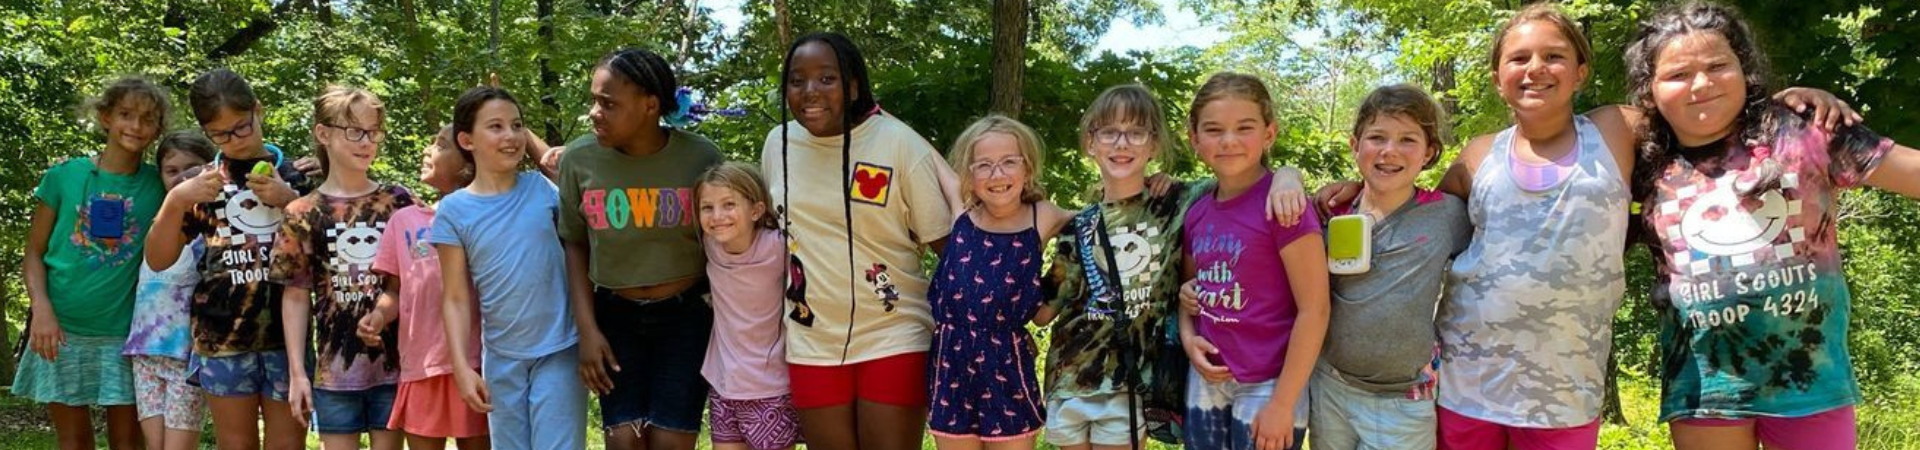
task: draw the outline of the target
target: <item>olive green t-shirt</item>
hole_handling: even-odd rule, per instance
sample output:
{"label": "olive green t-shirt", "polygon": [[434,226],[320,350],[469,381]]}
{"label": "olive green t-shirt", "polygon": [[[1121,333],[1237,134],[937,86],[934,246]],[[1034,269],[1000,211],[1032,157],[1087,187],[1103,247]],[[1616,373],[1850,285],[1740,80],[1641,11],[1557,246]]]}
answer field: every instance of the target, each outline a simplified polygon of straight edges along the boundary
{"label": "olive green t-shirt", "polygon": [[594,285],[614,289],[647,286],[704,274],[706,259],[696,233],[698,226],[692,197],[699,175],[724,160],[714,143],[702,136],[678,129],[669,131],[668,144],[656,153],[637,157],[599,145],[591,134],[569,142],[560,164],[558,186],[561,204],[558,225],[561,240],[570,243],[586,243],[590,249],[589,276]]}

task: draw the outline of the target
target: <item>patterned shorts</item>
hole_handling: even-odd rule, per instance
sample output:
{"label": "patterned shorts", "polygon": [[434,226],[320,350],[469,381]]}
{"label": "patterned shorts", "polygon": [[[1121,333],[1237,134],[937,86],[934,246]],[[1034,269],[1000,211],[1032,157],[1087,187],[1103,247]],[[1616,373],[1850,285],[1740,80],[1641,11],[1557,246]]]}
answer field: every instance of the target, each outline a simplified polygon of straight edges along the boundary
{"label": "patterned shorts", "polygon": [[207,394],[223,397],[244,397],[261,396],[274,401],[286,402],[289,387],[287,351],[282,349],[240,353],[234,355],[213,357],[194,354],[188,370],[188,381],[204,389]]}
{"label": "patterned shorts", "polygon": [[164,416],[165,429],[200,431],[206,419],[205,399],[196,388],[186,383],[187,360],[156,356],[132,356],[132,365],[139,417],[143,421],[149,418]]}
{"label": "patterned shorts", "polygon": [[778,397],[749,400],[729,400],[709,393],[711,440],[716,443],[745,443],[755,449],[779,449],[793,447],[799,440],[797,410],[793,407],[790,394]]}

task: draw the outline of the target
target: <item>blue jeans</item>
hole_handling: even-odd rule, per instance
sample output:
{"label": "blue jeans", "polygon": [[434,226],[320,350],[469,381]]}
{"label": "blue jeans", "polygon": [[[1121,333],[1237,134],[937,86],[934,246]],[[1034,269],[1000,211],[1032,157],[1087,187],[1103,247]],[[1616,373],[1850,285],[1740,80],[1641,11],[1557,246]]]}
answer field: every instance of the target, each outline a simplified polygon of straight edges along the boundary
{"label": "blue jeans", "polygon": [[596,289],[595,303],[596,321],[622,371],[608,373],[614,389],[600,396],[602,422],[606,428],[630,425],[697,434],[701,428],[709,385],[701,374],[712,326],[713,312],[700,296],[705,290],[702,284],[671,298],[644,303],[623,298],[603,289]]}
{"label": "blue jeans", "polygon": [[314,388],[312,397],[315,417],[315,427],[320,434],[356,434],[374,430],[386,430],[397,390],[396,385],[379,385],[362,390],[348,391],[339,391]]}

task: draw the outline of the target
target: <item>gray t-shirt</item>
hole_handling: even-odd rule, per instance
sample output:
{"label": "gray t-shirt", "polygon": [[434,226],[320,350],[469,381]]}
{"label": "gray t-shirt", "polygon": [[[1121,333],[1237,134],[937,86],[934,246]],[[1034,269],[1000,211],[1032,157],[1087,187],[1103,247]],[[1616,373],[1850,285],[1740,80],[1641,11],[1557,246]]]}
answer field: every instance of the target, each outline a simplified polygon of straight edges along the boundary
{"label": "gray t-shirt", "polygon": [[1434,191],[1419,189],[1411,199],[1372,227],[1371,270],[1361,274],[1332,276],[1330,321],[1322,361],[1337,379],[1355,388],[1378,393],[1402,393],[1424,381],[1422,371],[1434,358],[1438,335],[1434,318],[1450,258],[1464,250],[1473,234],[1463,199]]}

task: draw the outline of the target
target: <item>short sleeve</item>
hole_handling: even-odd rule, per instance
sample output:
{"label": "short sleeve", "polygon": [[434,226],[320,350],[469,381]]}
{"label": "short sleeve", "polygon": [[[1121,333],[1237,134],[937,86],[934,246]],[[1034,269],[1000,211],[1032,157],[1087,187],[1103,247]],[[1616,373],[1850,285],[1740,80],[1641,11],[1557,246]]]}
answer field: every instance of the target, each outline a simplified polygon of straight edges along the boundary
{"label": "short sleeve", "polygon": [[439,245],[446,245],[456,247],[464,247],[464,241],[458,221],[463,212],[456,201],[460,199],[456,197],[443,201],[429,228],[427,240],[430,244]]}
{"label": "short sleeve", "polygon": [[926,146],[925,150],[912,165],[911,175],[903,178],[911,229],[918,242],[929,243],[943,239],[951,230],[953,219],[952,210],[934,172],[940,168],[935,165],[944,163],[926,142],[913,135],[905,145]]}
{"label": "short sleeve", "polygon": [[395,214],[389,225],[382,233],[379,239],[372,267],[374,272],[395,276],[399,275],[403,269],[402,255],[409,252],[407,235],[411,232],[412,220],[406,220],[411,213],[411,209],[403,209]]}
{"label": "short sleeve", "polygon": [[1446,221],[1443,225],[1449,233],[1451,247],[1449,251],[1449,256],[1457,256],[1468,248],[1472,238],[1473,228],[1468,216],[1464,199],[1448,194],[1443,194],[1441,207],[1445,209],[1440,219]]}
{"label": "short sleeve", "polygon": [[313,196],[298,198],[285,209],[287,213],[274,239],[269,278],[288,287],[312,289],[314,281],[312,260],[317,253],[312,243],[315,215],[323,214]]}
{"label": "short sleeve", "polygon": [[1267,220],[1270,235],[1274,240],[1275,249],[1283,249],[1299,238],[1309,236],[1316,236],[1321,233],[1322,227],[1319,213],[1312,208],[1306,208],[1296,223],[1291,226],[1285,226],[1274,220]]}
{"label": "short sleeve", "polygon": [[[573,243],[585,242],[587,238],[587,226],[582,210],[584,206],[582,192],[580,188],[580,173],[583,169],[579,160],[582,156],[580,152],[586,151],[581,143],[585,138],[575,140],[567,146],[567,151],[561,155],[557,184],[560,209],[557,226],[558,234],[563,241]],[[604,202],[604,197],[598,200]]]}
{"label": "short sleeve", "polygon": [[[1894,145],[1892,140],[1876,134],[1861,123],[1837,129],[1831,136],[1825,146],[1829,157],[1828,173],[1836,188],[1851,188],[1864,184],[1866,179],[1877,167]],[[1807,134],[1816,136],[1825,136],[1827,132],[1808,126]]]}
{"label": "short sleeve", "polygon": [[50,209],[57,211],[62,210],[61,205],[68,204],[69,200],[62,192],[71,181],[71,177],[66,169],[67,165],[73,163],[69,162],[50,167],[42,177],[33,192],[33,196]]}

